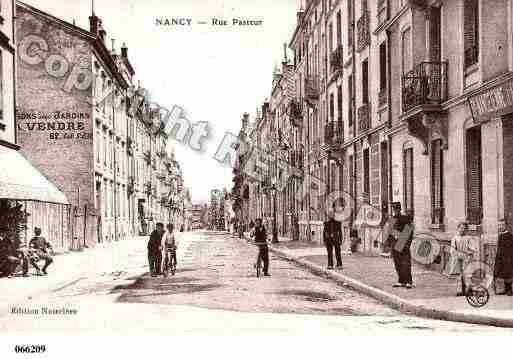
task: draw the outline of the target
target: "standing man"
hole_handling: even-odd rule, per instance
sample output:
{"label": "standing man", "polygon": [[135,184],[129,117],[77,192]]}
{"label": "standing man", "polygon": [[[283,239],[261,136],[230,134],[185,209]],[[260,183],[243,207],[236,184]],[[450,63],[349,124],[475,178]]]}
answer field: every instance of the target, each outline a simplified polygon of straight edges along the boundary
{"label": "standing man", "polygon": [[163,223],[156,223],[156,229],[151,233],[147,248],[148,248],[148,256],[150,271],[152,277],[159,275],[161,272],[162,250],[161,245],[162,237],[164,233],[164,227]]}
{"label": "standing man", "polygon": [[510,221],[512,220],[511,215],[506,222],[506,230],[500,234],[498,240],[496,257],[494,271],[494,278],[500,278],[504,280],[504,291],[496,294],[503,295],[513,296],[513,235],[510,231]]}
{"label": "standing man", "polygon": [[392,286],[395,287],[405,287],[409,289],[413,288],[412,274],[411,269],[411,254],[410,249],[413,238],[413,227],[410,216],[404,215],[401,214],[401,202],[393,202],[392,205],[393,215],[388,224],[389,228],[389,232],[387,240],[391,248],[391,253],[396,271],[398,276],[398,282]]}
{"label": "standing man", "polygon": [[337,263],[337,268],[342,269],[341,247],[342,241],[342,231],[341,222],[334,219],[334,213],[331,209],[328,213],[328,221],[324,222],[323,235],[323,241],[326,247],[328,256],[328,269],[333,269],[333,250],[335,250],[335,254]]}
{"label": "standing man", "polygon": [[[54,262],[50,254],[53,253],[53,249],[50,243],[45,238],[41,236],[41,228],[35,226],[34,232],[35,236],[30,240],[29,244],[29,248],[34,249],[36,254],[35,258],[31,258],[31,263],[37,270],[38,274],[42,272],[43,276],[47,274],[47,269],[50,264]],[[40,270],[37,263],[38,260],[44,260],[45,263],[41,271]]]}

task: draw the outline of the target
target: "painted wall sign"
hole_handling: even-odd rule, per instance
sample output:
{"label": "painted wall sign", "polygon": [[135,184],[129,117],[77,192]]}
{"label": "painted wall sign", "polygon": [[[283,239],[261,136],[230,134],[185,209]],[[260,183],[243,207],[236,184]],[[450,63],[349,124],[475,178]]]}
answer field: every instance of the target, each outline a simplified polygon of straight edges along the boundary
{"label": "painted wall sign", "polygon": [[491,118],[503,115],[507,113],[513,112],[513,79],[496,86],[481,93],[468,98],[468,100],[474,121],[481,122]]}

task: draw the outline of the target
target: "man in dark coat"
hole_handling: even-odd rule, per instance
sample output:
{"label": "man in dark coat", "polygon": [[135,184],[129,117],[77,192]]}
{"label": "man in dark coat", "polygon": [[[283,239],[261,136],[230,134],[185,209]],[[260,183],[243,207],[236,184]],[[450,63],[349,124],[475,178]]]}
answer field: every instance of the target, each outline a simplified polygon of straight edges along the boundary
{"label": "man in dark coat", "polygon": [[398,276],[398,282],[392,286],[394,287],[405,287],[409,289],[413,288],[411,256],[410,248],[413,240],[413,227],[410,216],[404,215],[401,214],[401,202],[393,202],[392,205],[393,215],[388,224],[390,228],[387,240],[390,247],[392,248],[391,253],[396,271]]}
{"label": "man in dark coat", "polygon": [[161,272],[162,250],[161,245],[162,237],[164,233],[164,227],[163,223],[156,223],[156,229],[151,233],[147,248],[148,248],[148,258],[151,276],[158,276]]}
{"label": "man in dark coat", "polygon": [[258,246],[259,250],[258,257],[262,260],[263,264],[263,270],[264,276],[270,276],[268,271],[269,265],[269,254],[267,242],[267,235],[266,230],[262,223],[262,221],[260,218],[256,220],[256,224],[252,233],[254,237],[254,241]]}
{"label": "man in dark coat", "polygon": [[497,252],[495,262],[494,273],[494,277],[503,279],[505,284],[504,285],[505,290],[497,294],[504,295],[513,296],[512,284],[513,282],[513,234],[507,229],[499,235],[497,247]]}
{"label": "man in dark coat", "polygon": [[337,268],[341,269],[342,267],[341,249],[342,239],[342,229],[341,222],[334,219],[334,214],[332,210],[328,214],[328,221],[324,222],[323,233],[323,241],[325,245],[327,250],[328,260],[328,269],[333,269],[333,249],[335,253],[337,264]]}

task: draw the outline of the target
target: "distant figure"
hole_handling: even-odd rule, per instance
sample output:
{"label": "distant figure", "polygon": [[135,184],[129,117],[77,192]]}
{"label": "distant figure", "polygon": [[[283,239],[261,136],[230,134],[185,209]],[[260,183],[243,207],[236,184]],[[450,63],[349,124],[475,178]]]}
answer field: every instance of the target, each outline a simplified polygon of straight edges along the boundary
{"label": "distant figure", "polygon": [[393,202],[392,204],[393,216],[390,218],[389,223],[390,230],[387,241],[392,249],[391,253],[396,271],[398,276],[398,282],[392,286],[395,287],[405,287],[409,289],[413,288],[413,284],[411,268],[411,254],[410,249],[413,238],[413,227],[410,216],[404,215],[401,214],[401,202]]}
{"label": "distant figure", "polygon": [[262,225],[262,221],[260,218],[256,220],[256,224],[253,231],[252,230],[252,234],[255,244],[259,247],[258,258],[262,259],[263,265],[263,270],[264,276],[270,276],[268,271],[269,265],[269,251],[267,243],[267,235],[265,227]]}
{"label": "distant figure", "polygon": [[504,292],[497,293],[500,295],[504,295],[513,296],[513,292],[512,288],[513,282],[513,234],[510,232],[511,228],[509,223],[512,219],[509,219],[506,224],[506,230],[499,235],[497,246],[497,252],[495,261],[494,274],[494,278],[500,278],[504,280]]}
{"label": "distant figure", "polygon": [[164,224],[160,222],[156,224],[156,229],[151,233],[147,248],[148,248],[148,256],[150,271],[151,276],[158,276],[161,272],[162,250],[161,245],[162,237],[164,233]]}
{"label": "distant figure", "polygon": [[[43,276],[47,274],[47,269],[50,264],[54,262],[50,254],[53,250],[51,245],[45,238],[41,236],[41,228],[35,227],[34,232],[35,236],[31,239],[29,243],[29,247],[35,250],[36,257],[31,258],[31,263],[36,269],[39,275],[42,271]],[[37,262],[39,260],[44,260],[45,263],[41,271],[39,268]]]}
{"label": "distant figure", "polygon": [[165,264],[169,263],[171,252],[175,265],[177,265],[177,261],[176,252],[178,244],[174,232],[174,225],[171,223],[169,223],[166,230],[162,236],[162,241],[161,245],[163,262],[162,260],[162,267],[163,269]]}
{"label": "distant figure", "polygon": [[334,212],[329,210],[328,215],[328,221],[324,222],[323,235],[323,241],[325,245],[327,250],[328,262],[328,269],[333,269],[333,250],[335,251],[335,255],[337,263],[337,268],[342,269],[341,247],[342,241],[342,231],[341,222],[334,219]]}

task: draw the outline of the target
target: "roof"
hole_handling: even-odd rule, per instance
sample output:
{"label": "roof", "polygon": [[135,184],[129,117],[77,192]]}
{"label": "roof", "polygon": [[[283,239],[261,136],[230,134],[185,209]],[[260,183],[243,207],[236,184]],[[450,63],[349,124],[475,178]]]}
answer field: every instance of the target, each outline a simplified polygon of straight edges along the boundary
{"label": "roof", "polygon": [[35,201],[64,204],[69,204],[66,196],[35,167],[29,161],[21,152],[7,147],[0,146],[0,199],[22,200]]}

